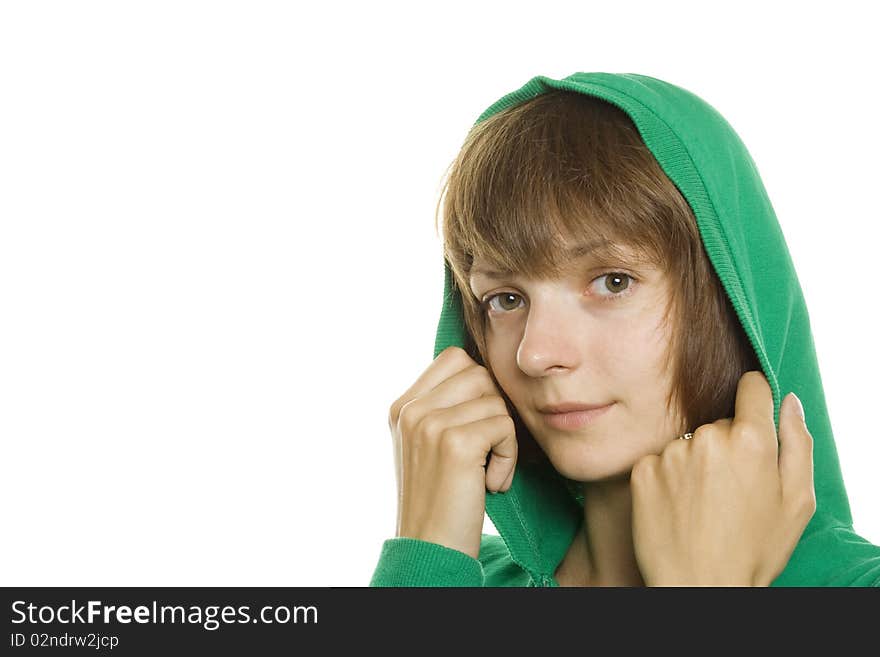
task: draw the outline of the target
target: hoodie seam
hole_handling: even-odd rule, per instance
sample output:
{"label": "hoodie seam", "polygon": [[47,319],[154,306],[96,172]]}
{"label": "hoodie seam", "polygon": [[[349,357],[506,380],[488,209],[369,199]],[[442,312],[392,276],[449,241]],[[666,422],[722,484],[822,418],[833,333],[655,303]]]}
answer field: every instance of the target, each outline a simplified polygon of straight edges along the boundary
{"label": "hoodie seam", "polygon": [[[509,491],[512,495],[511,504],[515,511],[517,520],[522,528],[530,549],[534,558],[534,567],[541,570],[543,566],[541,562],[540,555],[533,534],[524,519],[524,513],[522,509],[518,498],[518,494],[514,488]],[[529,567],[521,563],[519,564],[531,573],[530,574],[534,579],[534,573]],[[508,544],[508,549],[512,556],[513,552]],[[504,542],[507,543],[506,537]]]}

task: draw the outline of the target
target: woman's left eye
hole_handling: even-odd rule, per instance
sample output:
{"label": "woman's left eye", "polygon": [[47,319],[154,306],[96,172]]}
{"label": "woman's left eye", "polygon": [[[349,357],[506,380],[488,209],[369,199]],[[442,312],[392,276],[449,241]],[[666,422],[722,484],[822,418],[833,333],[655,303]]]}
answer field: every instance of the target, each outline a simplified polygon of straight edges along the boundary
{"label": "woman's left eye", "polygon": [[631,293],[632,289],[632,283],[635,279],[631,276],[623,272],[605,272],[598,277],[592,282],[601,281],[605,281],[600,287],[611,293],[609,294],[598,294],[603,300],[617,300]]}

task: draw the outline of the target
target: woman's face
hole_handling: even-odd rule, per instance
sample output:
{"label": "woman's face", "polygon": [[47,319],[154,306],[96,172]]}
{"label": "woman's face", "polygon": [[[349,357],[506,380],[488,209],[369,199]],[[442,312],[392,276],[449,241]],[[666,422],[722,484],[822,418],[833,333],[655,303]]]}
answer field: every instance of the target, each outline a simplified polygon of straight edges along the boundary
{"label": "woman's face", "polygon": [[[534,280],[515,275],[495,278],[479,271],[489,269],[481,260],[475,260],[470,280],[472,292],[485,303],[487,356],[498,383],[516,408],[523,422],[561,475],[577,481],[593,481],[628,475],[635,462],[644,455],[661,452],[664,446],[681,432],[680,414],[671,418],[665,402],[671,385],[670,373],[662,365],[673,327],[663,326],[663,312],[670,289],[664,272],[640,265],[637,269],[610,261],[599,263],[589,253],[571,259],[569,271],[559,280]],[[554,426],[552,418],[540,409],[567,402],[610,406],[580,426]]]}

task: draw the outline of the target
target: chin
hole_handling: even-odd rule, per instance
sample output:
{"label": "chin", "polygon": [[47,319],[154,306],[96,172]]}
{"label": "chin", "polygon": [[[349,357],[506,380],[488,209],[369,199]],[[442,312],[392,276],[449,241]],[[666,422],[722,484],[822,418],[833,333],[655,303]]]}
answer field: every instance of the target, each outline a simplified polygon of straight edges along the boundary
{"label": "chin", "polygon": [[585,482],[596,482],[624,478],[628,478],[630,474],[638,455],[624,454],[609,448],[597,450],[586,449],[582,446],[571,446],[566,448],[553,450],[544,450],[552,466],[563,476],[574,481]]}

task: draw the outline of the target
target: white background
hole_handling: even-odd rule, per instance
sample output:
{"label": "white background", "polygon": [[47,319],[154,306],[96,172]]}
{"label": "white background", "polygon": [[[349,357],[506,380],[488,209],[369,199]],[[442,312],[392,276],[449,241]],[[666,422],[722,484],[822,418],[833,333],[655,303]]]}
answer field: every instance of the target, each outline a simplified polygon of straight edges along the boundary
{"label": "white background", "polygon": [[394,536],[396,500],[387,409],[431,361],[442,296],[442,257],[433,219],[444,171],[480,112],[537,74],[558,78],[579,71],[634,72],[665,79],[703,96],[731,122],[756,160],[792,253],[808,303],[826,396],[857,531],[880,544],[877,403],[877,179],[877,39],[865,3],[798,5],[743,2],[717,9],[711,3],[445,3],[425,9],[418,3],[352,3],[190,2],[7,2],[0,11],[0,579],[3,585],[367,585],[384,539]]}

